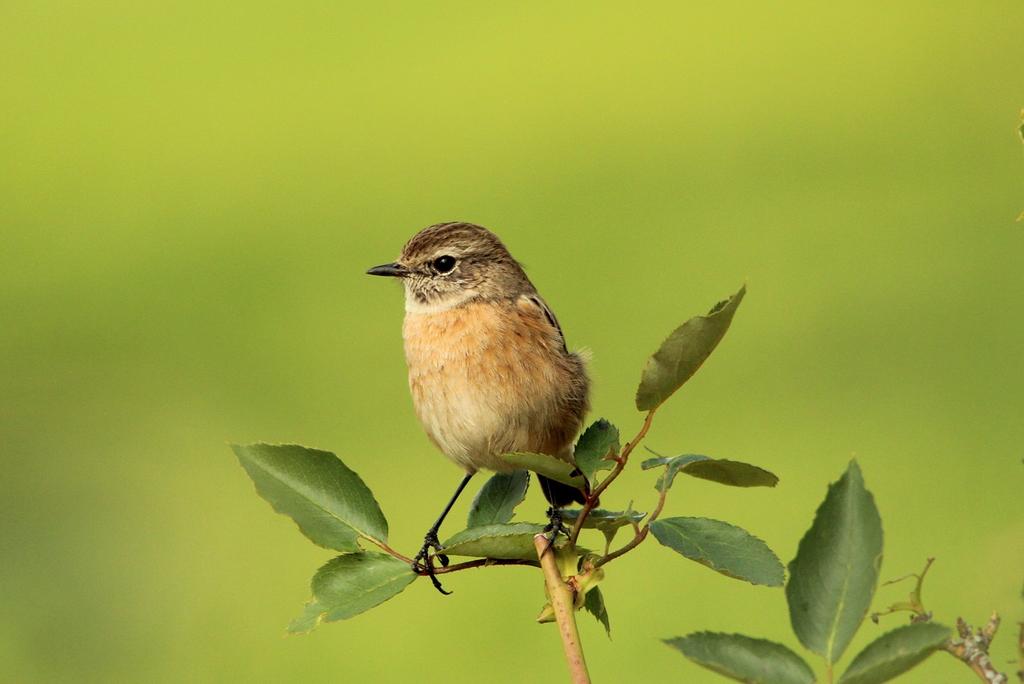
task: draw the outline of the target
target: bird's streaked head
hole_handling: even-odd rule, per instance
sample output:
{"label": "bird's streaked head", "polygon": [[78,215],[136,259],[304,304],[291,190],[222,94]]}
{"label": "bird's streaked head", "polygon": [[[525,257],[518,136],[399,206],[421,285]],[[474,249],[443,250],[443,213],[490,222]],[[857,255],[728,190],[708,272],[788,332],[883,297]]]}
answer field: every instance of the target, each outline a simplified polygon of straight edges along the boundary
{"label": "bird's streaked head", "polygon": [[397,277],[403,280],[406,293],[406,308],[408,312],[419,313],[441,311],[459,306],[471,301],[514,297],[535,291],[522,268],[495,234],[480,226],[462,222],[451,222],[433,225],[420,231],[406,243],[397,261],[368,269],[367,274]]}

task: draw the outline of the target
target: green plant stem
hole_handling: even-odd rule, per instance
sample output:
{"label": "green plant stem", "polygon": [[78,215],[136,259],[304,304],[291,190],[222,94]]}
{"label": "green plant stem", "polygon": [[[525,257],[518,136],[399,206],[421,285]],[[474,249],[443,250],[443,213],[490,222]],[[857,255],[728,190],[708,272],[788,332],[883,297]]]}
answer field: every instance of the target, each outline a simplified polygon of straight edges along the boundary
{"label": "green plant stem", "polygon": [[533,539],[540,565],[543,571],[548,595],[562,642],[563,648],[573,684],[591,684],[575,620],[574,593],[572,589],[563,579],[557,565],[552,545],[544,534],[536,534]]}
{"label": "green plant stem", "polygon": [[575,544],[586,520],[590,513],[599,501],[600,496],[621,473],[625,467],[631,453],[646,435],[650,428],[657,408],[648,412],[642,425],[636,436],[624,446],[616,459],[616,465],[606,478],[588,495],[570,534],[570,542]]}

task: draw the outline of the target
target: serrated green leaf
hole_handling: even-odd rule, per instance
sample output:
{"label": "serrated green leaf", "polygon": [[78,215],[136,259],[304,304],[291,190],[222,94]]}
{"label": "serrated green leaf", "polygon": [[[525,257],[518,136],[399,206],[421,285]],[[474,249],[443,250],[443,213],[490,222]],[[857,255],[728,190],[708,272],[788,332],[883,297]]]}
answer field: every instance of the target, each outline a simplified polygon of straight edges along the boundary
{"label": "serrated green leaf", "polygon": [[745,285],[736,294],[713,307],[707,315],[694,317],[672,332],[646,363],[636,395],[636,407],[642,411],[652,411],[664,402],[696,372],[717,346],[727,331],[737,308],[745,295]]}
{"label": "serrated green leaf", "polygon": [[[596,529],[602,532],[610,545],[619,529],[639,522],[645,517],[646,513],[637,512],[630,509],[625,511],[610,511],[603,509],[592,509],[583,524],[583,529]],[[567,524],[574,524],[582,509],[564,509],[562,513],[563,519]]]}
{"label": "serrated green leaf", "polygon": [[951,634],[950,628],[937,623],[923,622],[906,625],[891,631],[876,639],[856,655],[839,680],[839,684],[880,684],[888,681],[909,670],[930,656]]}
{"label": "serrated green leaf", "polygon": [[467,527],[476,527],[486,525],[507,523],[512,519],[515,507],[524,500],[530,479],[529,471],[518,470],[510,473],[495,473],[483,486],[473,501],[467,520]]}
{"label": "serrated green leaf", "polygon": [[357,474],[346,466],[333,453],[296,445],[251,444],[231,446],[243,467],[255,483],[257,493],[271,504],[275,511],[290,516],[304,535],[318,545],[344,552],[360,550],[356,538],[363,537],[383,542],[387,540],[388,530],[387,522],[371,491]]}
{"label": "serrated green leaf", "polygon": [[782,586],[784,578],[784,571],[781,562],[764,542],[741,528],[718,520],[689,517],[677,517],[657,520],[650,524],[651,531],[660,543],[691,559],[727,576],[766,586]]}
{"label": "serrated green leaf", "polygon": [[544,525],[529,523],[513,523],[487,525],[464,530],[449,538],[443,545],[445,554],[501,559],[515,559],[536,560],[537,554],[533,541],[534,535],[544,531]]}
{"label": "serrated green leaf", "polygon": [[829,487],[825,500],[818,509],[811,527],[800,542],[796,556],[789,566],[790,575],[786,590],[791,622],[795,633],[804,646],[834,663],[841,657],[868,612],[877,583],[882,558],[883,538],[881,520],[872,495],[866,490],[860,469],[852,460],[843,476]]}
{"label": "serrated green leaf", "polygon": [[677,649],[690,660],[712,671],[746,684],[813,684],[815,680],[814,673],[805,661],[787,647],[771,641],[734,634],[699,632],[687,636],[664,640],[666,644]]}
{"label": "serrated green leaf", "polygon": [[602,418],[590,425],[580,437],[576,444],[574,452],[574,458],[577,467],[589,481],[593,481],[597,471],[612,469],[614,461],[604,459],[610,454],[617,453],[620,447],[619,441],[620,437],[618,429],[608,421]]}
{"label": "serrated green leaf", "polygon": [[599,587],[592,587],[586,594],[584,604],[585,610],[590,613],[604,626],[607,635],[610,639],[610,621],[603,595]]}
{"label": "serrated green leaf", "polygon": [[673,457],[661,457],[645,460],[641,465],[644,470],[665,465],[666,471],[658,479],[655,486],[659,491],[672,486],[676,474],[680,472],[690,476],[731,486],[744,487],[757,487],[761,486],[774,487],[778,481],[778,477],[763,468],[742,462],[726,459],[715,459],[700,455],[689,454]]}
{"label": "serrated green leaf", "polygon": [[585,486],[585,481],[576,466],[546,454],[524,452],[505,453],[500,457],[513,466],[526,469],[544,476],[548,478],[582,490]]}
{"label": "serrated green leaf", "polygon": [[291,633],[307,633],[320,623],[347,619],[374,607],[398,594],[417,577],[408,563],[386,554],[369,552],[358,552],[338,556],[320,568],[314,576],[311,583],[313,597],[301,616],[292,621],[289,627]]}

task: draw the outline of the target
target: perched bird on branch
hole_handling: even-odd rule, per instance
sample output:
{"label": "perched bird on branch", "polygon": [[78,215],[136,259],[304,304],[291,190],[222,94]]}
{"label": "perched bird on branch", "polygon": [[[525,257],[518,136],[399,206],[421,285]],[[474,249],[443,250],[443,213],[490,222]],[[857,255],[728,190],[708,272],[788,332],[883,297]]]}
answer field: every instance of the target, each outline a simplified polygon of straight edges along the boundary
{"label": "perched bird on branch", "polygon": [[[436,587],[443,592],[432,571],[431,549],[442,564],[447,563],[436,535],[441,523],[473,475],[481,468],[505,473],[515,468],[500,457],[509,452],[536,452],[573,462],[573,443],[588,408],[589,381],[581,355],[569,351],[556,317],[499,238],[485,228],[466,222],[440,223],[421,230],[406,243],[397,261],[368,269],[367,274],[400,278],[405,290],[404,344],[409,384],[417,415],[432,443],[466,472],[450,502],[427,533],[413,568],[431,575]],[[561,527],[560,508],[574,501],[584,502],[584,492],[538,475],[555,532]]]}

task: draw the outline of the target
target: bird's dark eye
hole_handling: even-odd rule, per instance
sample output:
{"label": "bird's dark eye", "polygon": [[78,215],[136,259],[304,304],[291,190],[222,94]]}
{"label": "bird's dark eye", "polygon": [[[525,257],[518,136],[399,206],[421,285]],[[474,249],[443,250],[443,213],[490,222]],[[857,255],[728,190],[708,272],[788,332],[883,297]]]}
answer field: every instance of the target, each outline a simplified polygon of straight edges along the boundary
{"label": "bird's dark eye", "polygon": [[440,274],[445,274],[451,272],[454,268],[456,264],[456,260],[453,256],[445,255],[435,259],[432,264],[435,270]]}

